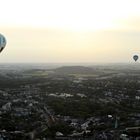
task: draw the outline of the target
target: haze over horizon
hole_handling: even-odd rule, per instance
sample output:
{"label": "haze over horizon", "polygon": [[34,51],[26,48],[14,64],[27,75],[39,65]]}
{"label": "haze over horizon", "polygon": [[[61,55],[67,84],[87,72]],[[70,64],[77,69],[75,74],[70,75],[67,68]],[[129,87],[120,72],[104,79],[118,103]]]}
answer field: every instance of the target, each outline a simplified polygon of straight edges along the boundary
{"label": "haze over horizon", "polygon": [[140,1],[138,0],[97,0],[51,0],[35,0],[37,1],[29,0],[31,1],[23,0],[19,1],[17,0],[9,1],[11,0],[0,1],[2,6],[0,9],[1,14],[0,27],[0,31],[7,39],[7,45],[4,50],[0,55],[0,63],[128,63],[133,62],[132,57],[135,54],[140,54],[140,43],[139,39],[140,35],[140,7],[139,9]]}

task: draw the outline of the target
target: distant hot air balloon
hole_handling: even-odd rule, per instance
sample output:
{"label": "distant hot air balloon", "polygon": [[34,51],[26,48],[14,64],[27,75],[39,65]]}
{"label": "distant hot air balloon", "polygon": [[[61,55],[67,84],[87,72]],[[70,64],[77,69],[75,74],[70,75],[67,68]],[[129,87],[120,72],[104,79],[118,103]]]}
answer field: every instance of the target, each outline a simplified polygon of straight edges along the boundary
{"label": "distant hot air balloon", "polygon": [[136,62],[138,60],[139,56],[138,55],[134,55],[133,58],[135,61]]}
{"label": "distant hot air balloon", "polygon": [[0,35],[0,52],[5,48],[6,44],[6,39],[1,33]]}

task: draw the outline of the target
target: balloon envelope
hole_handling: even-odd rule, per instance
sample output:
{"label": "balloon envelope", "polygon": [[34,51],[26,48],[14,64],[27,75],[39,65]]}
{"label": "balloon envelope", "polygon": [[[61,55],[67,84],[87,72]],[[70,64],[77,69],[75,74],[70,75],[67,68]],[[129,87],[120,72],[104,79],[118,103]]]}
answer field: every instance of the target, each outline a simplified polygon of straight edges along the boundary
{"label": "balloon envelope", "polygon": [[133,58],[136,62],[137,61],[139,57],[137,56],[139,55],[134,55]]}
{"label": "balloon envelope", "polygon": [[0,35],[0,52],[5,48],[6,44],[6,39],[1,33]]}

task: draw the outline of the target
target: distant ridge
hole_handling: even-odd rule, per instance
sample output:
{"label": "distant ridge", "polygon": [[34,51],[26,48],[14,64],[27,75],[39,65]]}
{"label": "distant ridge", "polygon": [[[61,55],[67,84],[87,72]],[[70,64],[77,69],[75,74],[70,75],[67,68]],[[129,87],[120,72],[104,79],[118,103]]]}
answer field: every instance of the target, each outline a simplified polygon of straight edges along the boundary
{"label": "distant ridge", "polygon": [[64,67],[57,68],[54,70],[56,73],[61,74],[92,74],[96,71],[95,70],[89,67],[79,66],[62,66]]}

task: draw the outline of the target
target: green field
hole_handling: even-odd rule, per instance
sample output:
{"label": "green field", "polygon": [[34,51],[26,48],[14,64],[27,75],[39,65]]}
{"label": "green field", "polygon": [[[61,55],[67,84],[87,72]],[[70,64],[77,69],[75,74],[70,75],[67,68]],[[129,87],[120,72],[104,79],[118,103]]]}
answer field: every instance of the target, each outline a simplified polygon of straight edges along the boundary
{"label": "green field", "polygon": [[94,74],[70,74],[68,75],[74,76],[78,78],[83,77],[98,77],[100,75]]}

